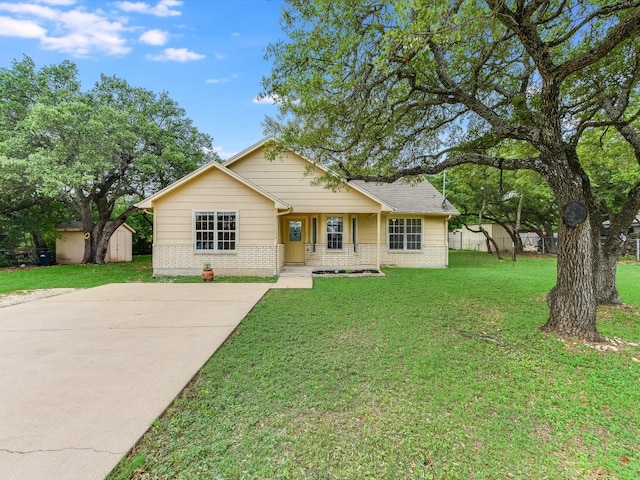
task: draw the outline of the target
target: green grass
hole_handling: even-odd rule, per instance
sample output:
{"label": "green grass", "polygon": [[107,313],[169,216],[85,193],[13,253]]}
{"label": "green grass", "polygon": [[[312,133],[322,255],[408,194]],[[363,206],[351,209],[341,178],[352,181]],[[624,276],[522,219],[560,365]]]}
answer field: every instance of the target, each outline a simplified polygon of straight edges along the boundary
{"label": "green grass", "polygon": [[[100,265],[59,265],[44,267],[35,267],[0,269],[0,294],[18,291],[48,288],[87,288],[112,283],[159,282],[186,283],[201,283],[202,279],[198,276],[162,277],[152,278],[151,256],[139,256],[134,258],[132,262],[120,263],[111,263]],[[216,277],[215,282],[274,282],[274,278],[240,277]]]}
{"label": "green grass", "polygon": [[[384,278],[318,278],[312,290],[271,290],[246,318],[232,338],[220,349],[113,473],[109,479],[346,479],[631,479],[640,478],[640,374],[640,347],[625,344],[616,352],[603,352],[541,333],[538,328],[547,319],[546,292],[554,284],[555,260],[522,256],[515,264],[468,252],[452,252],[449,270],[386,269]],[[640,341],[640,264],[626,264],[619,267],[619,289],[627,307],[599,309],[599,330],[605,335]]]}

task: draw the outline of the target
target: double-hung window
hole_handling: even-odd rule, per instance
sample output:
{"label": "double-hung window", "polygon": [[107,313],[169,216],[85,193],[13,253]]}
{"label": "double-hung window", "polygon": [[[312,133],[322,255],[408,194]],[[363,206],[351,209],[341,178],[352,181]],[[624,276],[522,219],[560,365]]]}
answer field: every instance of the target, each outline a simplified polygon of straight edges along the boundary
{"label": "double-hung window", "polygon": [[389,250],[421,250],[422,240],[422,223],[421,219],[403,218],[391,218],[388,223],[389,241]]}
{"label": "double-hung window", "polygon": [[195,212],[195,251],[234,251],[236,247],[237,229],[236,212]]}
{"label": "double-hung window", "polygon": [[343,217],[331,216],[327,218],[327,250],[341,250],[343,247],[343,237],[344,233],[343,222]]}

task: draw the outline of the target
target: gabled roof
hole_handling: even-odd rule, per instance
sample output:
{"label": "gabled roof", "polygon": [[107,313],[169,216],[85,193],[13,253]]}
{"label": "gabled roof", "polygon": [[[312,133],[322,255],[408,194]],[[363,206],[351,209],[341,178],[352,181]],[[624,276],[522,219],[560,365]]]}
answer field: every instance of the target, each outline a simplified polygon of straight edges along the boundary
{"label": "gabled roof", "polygon": [[[402,180],[391,183],[378,183],[353,180],[348,182],[344,182],[346,186],[362,194],[380,205],[383,212],[394,212],[410,214],[441,215],[458,215],[459,213],[427,180],[417,183],[408,183]],[[206,164],[165,188],[138,203],[138,208],[151,209],[154,201],[181,187],[198,176],[212,169],[216,169],[240,182],[261,195],[273,201],[278,209],[291,209],[292,206],[283,201],[241,175],[237,174],[230,167],[235,163],[255,151],[263,147],[269,142],[276,140],[272,137],[267,137],[254,144],[233,156],[223,164],[213,161]],[[325,173],[331,174],[329,169],[312,161],[293,151],[297,156]]]}
{"label": "gabled roof", "polygon": [[215,161],[211,161],[170,185],[136,204],[137,207],[144,209],[149,209],[153,208],[153,202],[174,191],[200,175],[213,169],[216,169],[225,174],[231,177],[263,196],[273,201],[277,209],[288,209],[292,207],[255,184],[245,178],[237,174],[223,165]]}
{"label": "gabled roof", "polygon": [[[232,167],[233,164],[255,151],[263,147],[271,141],[276,141],[275,137],[267,137],[233,156],[227,160],[224,164],[225,167]],[[394,207],[389,204],[384,200],[372,192],[362,188],[358,185],[352,182],[342,182],[347,186],[358,192],[368,198],[381,205],[381,210],[384,212],[389,212],[394,211]],[[314,162],[297,152],[293,152],[297,156],[325,173],[333,175],[330,170],[323,166]]]}
{"label": "gabled roof", "polygon": [[378,197],[388,204],[394,206],[394,212],[410,214],[456,215],[460,214],[455,207],[443,197],[441,193],[426,180],[418,183],[407,183],[401,179],[391,183],[385,183],[367,182],[359,180],[352,180],[348,184],[354,184]]}
{"label": "gabled roof", "polygon": [[228,167],[234,163],[238,160],[246,156],[256,150],[264,146],[271,141],[275,141],[275,137],[266,137],[261,140],[229,158],[222,164],[226,167]]}

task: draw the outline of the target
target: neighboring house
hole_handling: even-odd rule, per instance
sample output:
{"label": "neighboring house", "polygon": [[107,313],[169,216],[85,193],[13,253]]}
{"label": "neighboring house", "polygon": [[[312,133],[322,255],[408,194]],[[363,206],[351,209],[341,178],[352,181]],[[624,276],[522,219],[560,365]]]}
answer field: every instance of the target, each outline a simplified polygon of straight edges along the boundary
{"label": "neighboring house", "polygon": [[[640,234],[640,211],[633,220],[627,232],[625,233],[632,235],[636,235]],[[610,225],[610,221],[609,220],[605,220],[602,224],[605,230],[608,230]]]}
{"label": "neighboring house", "polygon": [[[56,263],[61,264],[78,264],[82,262],[84,254],[84,234],[83,227],[81,222],[68,222],[57,226],[56,251]],[[125,223],[116,229],[109,241],[109,247],[106,253],[105,262],[127,262],[132,260],[132,236],[136,231]]]}
{"label": "neighboring house", "polygon": [[631,226],[630,225],[629,233],[632,234],[640,234],[640,214],[638,214],[634,219]]}
{"label": "neighboring house", "polygon": [[273,161],[265,159],[266,138],[223,163],[211,162],[141,202],[137,206],[154,212],[153,265],[154,275],[197,275],[206,263],[211,264],[217,275],[244,275],[277,276],[284,265],[306,265],[320,268],[392,265],[410,267],[446,267],[448,263],[447,227],[449,218],[459,212],[427,181],[413,185],[404,183],[376,184],[356,181],[345,183],[335,191],[313,182],[327,171],[293,152],[286,152]]}

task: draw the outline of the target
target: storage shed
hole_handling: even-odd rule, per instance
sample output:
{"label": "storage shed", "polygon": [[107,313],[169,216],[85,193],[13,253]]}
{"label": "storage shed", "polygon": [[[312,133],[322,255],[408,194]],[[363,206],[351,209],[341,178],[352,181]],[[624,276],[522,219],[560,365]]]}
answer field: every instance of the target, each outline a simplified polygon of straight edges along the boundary
{"label": "storage shed", "polygon": [[[81,222],[70,222],[58,225],[56,229],[58,236],[56,240],[56,263],[61,264],[78,264],[82,262],[84,251],[84,234]],[[132,260],[132,236],[136,231],[125,223],[116,230],[111,237],[105,258],[105,262],[127,262]]]}

